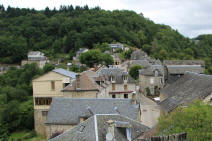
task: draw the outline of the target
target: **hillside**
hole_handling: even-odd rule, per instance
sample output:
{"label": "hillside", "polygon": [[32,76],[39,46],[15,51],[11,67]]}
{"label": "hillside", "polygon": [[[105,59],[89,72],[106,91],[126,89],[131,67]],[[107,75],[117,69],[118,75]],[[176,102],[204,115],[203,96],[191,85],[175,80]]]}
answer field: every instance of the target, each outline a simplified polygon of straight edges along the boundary
{"label": "hillside", "polygon": [[[119,42],[140,48],[141,48],[153,57],[163,59],[206,59],[211,61],[211,56],[207,55],[212,53],[206,47],[198,46],[190,39],[183,36],[177,31],[172,29],[166,25],[155,24],[154,22],[142,16],[142,14],[137,14],[133,11],[121,10],[109,11],[103,10],[98,7],[90,9],[88,6],[81,7],[63,6],[58,10],[51,10],[48,8],[42,11],[37,11],[33,9],[21,9],[8,7],[7,9],[2,6],[0,8],[1,13],[0,16],[0,53],[1,59],[0,63],[19,63],[21,59],[26,58],[27,51],[32,50],[40,50],[45,52],[49,58],[54,58],[59,53],[69,54],[69,58],[72,59],[72,57],[77,50],[82,47],[93,48],[94,44],[99,43],[104,43]],[[211,74],[211,67],[206,67],[210,69]],[[210,44],[208,48],[211,48]],[[199,52],[201,49],[201,55]]]}

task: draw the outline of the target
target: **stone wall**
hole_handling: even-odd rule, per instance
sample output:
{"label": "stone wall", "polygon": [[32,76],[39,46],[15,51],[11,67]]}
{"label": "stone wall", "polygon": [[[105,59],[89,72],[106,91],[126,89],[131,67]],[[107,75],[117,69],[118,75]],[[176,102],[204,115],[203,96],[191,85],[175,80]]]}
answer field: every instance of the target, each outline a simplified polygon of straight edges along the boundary
{"label": "stone wall", "polygon": [[36,110],[35,108],[34,113],[34,121],[35,129],[36,133],[42,135],[46,135],[45,128],[45,123],[47,115],[48,114],[44,115],[46,114],[41,112],[44,110]]}
{"label": "stone wall", "polygon": [[52,124],[48,125],[47,123],[45,130],[46,128],[46,138],[49,139],[53,134],[58,133],[62,133],[76,126],[77,125],[54,125]]}
{"label": "stone wall", "polygon": [[178,133],[180,134],[175,134],[167,136],[154,136],[148,139],[138,139],[135,141],[186,141],[187,135],[186,133]]}

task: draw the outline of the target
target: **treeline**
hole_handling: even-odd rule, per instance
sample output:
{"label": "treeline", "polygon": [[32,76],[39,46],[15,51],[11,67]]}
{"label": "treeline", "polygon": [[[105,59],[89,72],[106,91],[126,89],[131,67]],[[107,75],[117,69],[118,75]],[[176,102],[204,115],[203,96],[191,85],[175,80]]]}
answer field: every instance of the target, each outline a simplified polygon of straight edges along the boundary
{"label": "treeline", "polygon": [[[49,57],[55,56],[55,54],[62,53],[69,54],[69,59],[72,59],[73,56],[78,49],[84,47],[89,48],[93,48],[95,44],[119,42],[135,47],[141,48],[151,56],[162,60],[167,59],[203,59],[210,63],[212,60],[210,54],[212,54],[211,50],[211,46],[203,37],[198,46],[193,39],[186,38],[180,34],[177,30],[173,30],[169,26],[165,25],[156,24],[152,21],[146,18],[141,14],[137,14],[133,11],[123,10],[106,11],[98,7],[90,8],[88,6],[80,7],[79,6],[73,7],[72,5],[68,6],[61,6],[59,10],[55,9],[51,10],[48,7],[44,10],[39,11],[32,9],[23,9],[8,7],[7,9],[2,5],[0,8],[0,51],[1,63],[16,63],[21,61],[21,59],[26,58],[27,51],[32,50],[37,50],[44,51],[47,55]],[[212,73],[211,64],[207,63],[207,73]],[[205,46],[206,43],[209,46]]]}
{"label": "treeline", "polygon": [[30,130],[34,129],[34,112],[33,108],[32,87],[32,79],[49,71],[53,69],[54,67],[50,65],[46,65],[42,70],[38,68],[36,64],[26,64],[26,65],[19,69],[14,68],[10,68],[10,70],[6,73],[2,75],[0,75],[0,140],[3,141],[7,141],[10,134],[15,131],[20,130]]}

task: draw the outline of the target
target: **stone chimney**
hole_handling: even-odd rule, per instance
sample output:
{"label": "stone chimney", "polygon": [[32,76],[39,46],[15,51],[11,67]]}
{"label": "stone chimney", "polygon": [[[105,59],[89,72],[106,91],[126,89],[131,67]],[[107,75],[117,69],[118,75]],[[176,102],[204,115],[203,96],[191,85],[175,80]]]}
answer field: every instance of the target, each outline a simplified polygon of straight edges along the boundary
{"label": "stone chimney", "polygon": [[108,120],[107,122],[106,120],[106,124],[108,128],[107,127],[106,141],[115,141],[115,132],[114,134],[115,130],[114,132],[115,128],[115,122],[112,120]]}
{"label": "stone chimney", "polygon": [[80,90],[81,89],[80,86],[80,74],[77,74],[76,77],[76,90]]}
{"label": "stone chimney", "polygon": [[137,104],[136,99],[136,92],[134,92],[136,91],[132,92],[132,104]]}

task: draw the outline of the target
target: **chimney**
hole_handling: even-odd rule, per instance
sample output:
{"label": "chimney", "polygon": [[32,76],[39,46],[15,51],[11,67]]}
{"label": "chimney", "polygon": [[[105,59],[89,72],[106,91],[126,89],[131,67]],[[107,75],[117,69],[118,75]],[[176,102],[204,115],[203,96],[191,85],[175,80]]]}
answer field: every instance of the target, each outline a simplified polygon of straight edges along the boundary
{"label": "chimney", "polygon": [[93,111],[92,111],[90,106],[89,105],[86,109],[88,110],[91,115],[94,115]]}
{"label": "chimney", "polygon": [[79,90],[80,88],[80,74],[77,74],[76,77],[76,90]]}
{"label": "chimney", "polygon": [[136,92],[134,92],[136,91],[132,92],[132,104],[137,104],[136,99]]}
{"label": "chimney", "polygon": [[115,124],[113,120],[109,120],[105,122],[107,123],[106,124],[108,128],[107,127],[106,141],[115,141],[115,133],[114,135]]}
{"label": "chimney", "polygon": [[119,115],[120,113],[117,107],[114,107],[114,111],[116,111]]}

